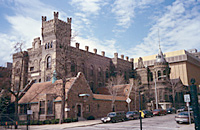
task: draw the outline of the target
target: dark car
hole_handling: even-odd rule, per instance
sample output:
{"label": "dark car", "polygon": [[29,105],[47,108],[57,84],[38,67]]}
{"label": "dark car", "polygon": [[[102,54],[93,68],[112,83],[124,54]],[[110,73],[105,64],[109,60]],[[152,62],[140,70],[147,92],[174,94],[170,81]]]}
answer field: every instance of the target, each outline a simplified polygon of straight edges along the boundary
{"label": "dark car", "polygon": [[157,109],[153,110],[153,115],[158,115],[158,116],[162,115],[166,115],[167,113],[167,111],[163,109]]}
{"label": "dark car", "polygon": [[111,112],[107,114],[107,117],[105,117],[101,118],[101,120],[103,123],[110,122],[114,123],[120,121],[124,121],[126,119],[126,115],[125,112]]}
{"label": "dark car", "polygon": [[175,108],[171,107],[173,108],[167,108],[167,110],[166,108],[167,114],[177,113],[176,112]]}
{"label": "dark car", "polygon": [[139,117],[139,112],[137,111],[130,111],[126,113],[126,118],[129,119],[138,119]]}
{"label": "dark car", "polygon": [[[175,121],[178,123],[189,123],[189,116],[188,112],[182,112],[178,113],[175,117]],[[194,122],[193,112],[190,112],[191,123],[192,122]]]}
{"label": "dark car", "polygon": [[143,111],[142,110],[143,114],[144,117],[142,118],[153,117],[153,112],[148,110],[144,110]]}

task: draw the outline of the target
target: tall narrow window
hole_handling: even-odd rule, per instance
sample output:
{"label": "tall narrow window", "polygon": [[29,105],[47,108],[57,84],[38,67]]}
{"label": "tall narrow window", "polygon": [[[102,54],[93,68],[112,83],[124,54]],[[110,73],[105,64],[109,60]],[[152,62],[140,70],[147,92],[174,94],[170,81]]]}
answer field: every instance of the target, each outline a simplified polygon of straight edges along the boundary
{"label": "tall narrow window", "polygon": [[90,76],[93,76],[94,74],[94,69],[92,65],[90,67]]}
{"label": "tall narrow window", "polygon": [[39,110],[40,114],[45,114],[45,101],[40,101],[40,112]]}
{"label": "tall narrow window", "polygon": [[106,69],[106,79],[110,78],[109,77],[109,71],[110,70]]}
{"label": "tall narrow window", "polygon": [[99,66],[98,71],[98,77],[100,78],[102,75],[101,68]]}
{"label": "tall narrow window", "polygon": [[85,75],[85,66],[83,62],[81,65],[81,70]]}
{"label": "tall narrow window", "polygon": [[47,105],[47,114],[53,114],[53,101],[52,100],[48,100]]}
{"label": "tall narrow window", "polygon": [[73,60],[71,63],[71,72],[75,72],[75,64]]}
{"label": "tall narrow window", "polygon": [[158,79],[159,81],[161,79],[160,75],[161,77],[161,71],[158,71]]}
{"label": "tall narrow window", "polygon": [[50,69],[51,67],[51,57],[49,55],[47,58],[47,69]]}
{"label": "tall narrow window", "polygon": [[153,74],[154,73],[150,72],[150,81],[153,81]]}
{"label": "tall narrow window", "polygon": [[50,47],[51,49],[53,46],[53,42],[51,40]]}

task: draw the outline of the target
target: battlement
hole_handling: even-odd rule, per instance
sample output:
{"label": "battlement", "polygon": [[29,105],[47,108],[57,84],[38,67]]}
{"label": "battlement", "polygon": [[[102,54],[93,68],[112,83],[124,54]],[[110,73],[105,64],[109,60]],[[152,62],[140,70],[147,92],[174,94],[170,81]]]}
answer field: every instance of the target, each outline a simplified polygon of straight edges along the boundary
{"label": "battlement", "polygon": [[[129,57],[127,55],[124,60],[124,55],[121,55],[121,58],[118,58],[118,53],[114,53],[114,59],[118,60],[116,59],[118,59],[129,62],[133,62],[135,60],[132,58],[131,57],[129,61]],[[85,50],[80,49],[80,43],[75,43],[75,48],[78,49],[82,51],[89,52],[89,47],[90,46],[85,46]],[[101,55],[97,54],[97,49],[95,48],[94,47],[93,52],[90,52],[91,54],[98,55],[103,57],[107,57],[105,55],[105,51],[101,51]]]}
{"label": "battlement", "polygon": [[49,22],[53,22],[57,20],[60,22],[58,23],[71,24],[72,20],[72,18],[67,18],[67,22],[62,20],[58,19],[59,15],[59,12],[54,12],[54,19],[48,20],[47,22],[47,17],[46,16],[42,16],[42,22],[49,23]]}

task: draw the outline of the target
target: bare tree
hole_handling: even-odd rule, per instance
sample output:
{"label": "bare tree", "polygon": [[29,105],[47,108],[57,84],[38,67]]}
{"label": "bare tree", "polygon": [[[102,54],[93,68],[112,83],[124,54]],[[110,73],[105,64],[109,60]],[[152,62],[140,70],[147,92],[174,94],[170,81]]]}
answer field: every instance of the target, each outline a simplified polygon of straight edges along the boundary
{"label": "bare tree", "polygon": [[[15,106],[15,121],[18,121],[18,103],[20,99],[20,98],[22,95],[21,90],[23,87],[24,83],[22,82],[24,70],[24,64],[25,60],[27,57],[27,56],[26,52],[22,49],[24,44],[22,43],[16,43],[14,47],[16,54],[21,61],[20,60],[20,64],[17,69],[16,67],[14,70],[13,70],[15,74],[18,78],[18,80],[14,82],[14,80],[11,84],[11,80],[6,80],[3,82],[7,82],[3,84],[10,84],[10,87],[4,88],[5,90],[6,88],[6,91],[10,92],[15,98],[14,102]],[[14,127],[17,128],[17,125]]]}
{"label": "bare tree", "polygon": [[106,84],[106,88],[107,88],[109,92],[112,97],[111,110],[114,111],[115,111],[115,103],[116,97],[118,93],[118,89],[120,89],[115,85],[119,85],[124,83],[124,76],[122,75],[118,75],[115,77],[111,77],[108,79],[108,83]]}
{"label": "bare tree", "polygon": [[171,88],[169,89],[171,89],[171,93],[168,94],[172,95],[173,101],[173,107],[175,107],[176,102],[175,97],[177,92],[180,92],[184,90],[185,89],[182,83],[181,84],[181,79],[180,78],[174,79],[168,79],[167,77],[167,82]]}
{"label": "bare tree", "polygon": [[71,51],[70,44],[71,41],[73,41],[77,34],[74,34],[72,37],[70,34],[70,37],[65,37],[63,36],[57,43],[56,48],[58,57],[56,57],[56,66],[55,66],[57,78],[62,80],[62,86],[61,93],[57,96],[60,96],[62,100],[61,101],[61,111],[59,123],[63,123],[65,116],[65,100],[66,96],[65,87],[66,84],[69,80],[66,78],[70,76],[68,71],[71,65],[71,60],[69,52]]}

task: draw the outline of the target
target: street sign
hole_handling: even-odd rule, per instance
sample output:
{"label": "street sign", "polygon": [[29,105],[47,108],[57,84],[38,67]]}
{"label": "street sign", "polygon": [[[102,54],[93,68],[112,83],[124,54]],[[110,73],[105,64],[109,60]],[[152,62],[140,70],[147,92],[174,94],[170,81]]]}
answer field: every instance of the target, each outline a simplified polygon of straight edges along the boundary
{"label": "street sign", "polygon": [[30,115],[34,114],[33,113],[33,111],[31,110],[27,110],[27,114]]}
{"label": "street sign", "polygon": [[190,95],[189,94],[185,94],[184,97],[184,102],[190,102]]}
{"label": "street sign", "polygon": [[127,103],[130,103],[131,101],[132,100],[128,97],[126,100]]}
{"label": "street sign", "polygon": [[70,108],[65,108],[65,111],[70,111]]}

